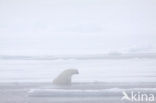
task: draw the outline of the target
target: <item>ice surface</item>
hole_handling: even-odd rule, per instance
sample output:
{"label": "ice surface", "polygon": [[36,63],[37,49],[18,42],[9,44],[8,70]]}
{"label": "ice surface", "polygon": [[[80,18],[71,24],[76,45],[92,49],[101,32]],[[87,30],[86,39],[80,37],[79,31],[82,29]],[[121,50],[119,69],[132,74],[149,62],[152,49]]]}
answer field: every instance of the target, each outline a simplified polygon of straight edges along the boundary
{"label": "ice surface", "polygon": [[124,82],[155,82],[156,80],[156,69],[155,71],[156,65],[156,59],[139,59],[135,58],[137,59],[107,59],[77,60],[27,60],[0,60],[0,82],[52,82],[53,79],[61,72],[66,69],[73,68],[75,68],[79,70],[80,74],[75,76],[73,76],[73,82]]}
{"label": "ice surface", "polygon": [[156,88],[131,88],[127,89],[119,88],[112,88],[110,89],[98,89],[94,90],[90,89],[91,90],[75,89],[70,90],[68,89],[32,89],[28,92],[29,96],[36,97],[71,97],[69,98],[74,97],[97,97],[112,96],[121,96],[121,93],[124,91],[129,92],[133,91],[134,92],[144,92],[148,93],[146,92],[156,93]]}

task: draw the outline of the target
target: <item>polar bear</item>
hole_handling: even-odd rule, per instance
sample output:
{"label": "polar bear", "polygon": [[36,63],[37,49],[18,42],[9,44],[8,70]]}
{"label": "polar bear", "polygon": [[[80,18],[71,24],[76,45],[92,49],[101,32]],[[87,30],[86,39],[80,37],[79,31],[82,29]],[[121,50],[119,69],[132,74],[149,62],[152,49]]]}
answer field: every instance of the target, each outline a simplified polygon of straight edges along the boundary
{"label": "polar bear", "polygon": [[80,74],[79,73],[77,69],[68,69],[64,71],[63,71],[60,75],[53,80],[53,84],[58,85],[70,85],[72,80],[71,79],[72,75],[76,74]]}

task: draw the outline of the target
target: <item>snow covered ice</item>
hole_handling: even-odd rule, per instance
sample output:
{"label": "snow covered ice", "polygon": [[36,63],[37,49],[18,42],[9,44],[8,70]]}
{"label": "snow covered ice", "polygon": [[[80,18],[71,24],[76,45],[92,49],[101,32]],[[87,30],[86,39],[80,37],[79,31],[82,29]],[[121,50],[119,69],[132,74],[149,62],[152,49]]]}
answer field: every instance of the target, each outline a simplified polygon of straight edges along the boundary
{"label": "snow covered ice", "polygon": [[[87,60],[89,59],[81,60],[72,59],[62,60],[18,60],[1,60],[0,64],[1,68],[0,77],[1,82],[0,85],[1,97],[1,101],[5,101],[7,96],[13,101],[21,102],[36,103],[43,103],[56,102],[60,103],[65,101],[68,102],[76,102],[80,103],[85,102],[93,103],[106,102],[123,102],[119,99],[122,97],[122,91],[141,91],[149,93],[154,93],[155,95],[156,90],[155,85],[156,87],[155,80],[156,80],[155,75],[156,59],[146,59],[148,58],[140,59],[136,58],[130,59],[97,59]],[[53,79],[64,70],[68,68],[72,68],[73,67],[79,69],[79,75],[74,75],[72,79],[72,85],[68,86],[57,86],[52,84]],[[11,93],[16,93],[15,98]],[[6,97],[3,93],[7,94]]]}

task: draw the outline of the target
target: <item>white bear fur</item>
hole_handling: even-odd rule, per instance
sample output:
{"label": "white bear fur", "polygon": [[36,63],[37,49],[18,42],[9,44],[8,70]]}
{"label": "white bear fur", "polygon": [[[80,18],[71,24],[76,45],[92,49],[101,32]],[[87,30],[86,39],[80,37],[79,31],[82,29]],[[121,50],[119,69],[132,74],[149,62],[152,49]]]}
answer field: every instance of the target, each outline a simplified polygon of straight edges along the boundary
{"label": "white bear fur", "polygon": [[53,80],[53,84],[58,85],[70,85],[72,80],[71,79],[72,75],[77,74],[79,74],[78,70],[74,69],[68,69],[64,71],[58,76],[58,77]]}

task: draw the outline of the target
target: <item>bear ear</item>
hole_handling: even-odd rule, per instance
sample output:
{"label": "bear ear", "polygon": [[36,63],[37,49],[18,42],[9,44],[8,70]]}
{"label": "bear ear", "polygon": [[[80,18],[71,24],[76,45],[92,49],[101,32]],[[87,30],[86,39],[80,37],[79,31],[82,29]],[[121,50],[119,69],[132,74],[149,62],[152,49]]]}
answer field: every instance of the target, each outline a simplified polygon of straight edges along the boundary
{"label": "bear ear", "polygon": [[53,80],[53,84],[58,85],[67,85],[71,84],[72,75],[75,74],[79,74],[78,70],[76,69],[69,69],[65,70]]}

